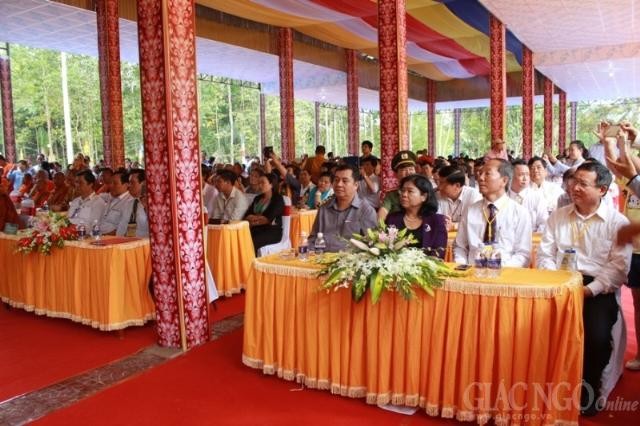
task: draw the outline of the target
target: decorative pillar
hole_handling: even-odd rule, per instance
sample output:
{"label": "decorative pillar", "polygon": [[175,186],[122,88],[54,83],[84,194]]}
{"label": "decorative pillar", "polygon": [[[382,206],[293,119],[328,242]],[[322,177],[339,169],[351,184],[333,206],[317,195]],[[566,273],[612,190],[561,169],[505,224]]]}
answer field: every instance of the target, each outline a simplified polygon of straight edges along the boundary
{"label": "decorative pillar", "polygon": [[460,148],[461,142],[460,138],[461,124],[461,112],[462,112],[460,108],[456,108],[453,112],[454,112],[454,156],[457,157],[460,155]]}
{"label": "decorative pillar", "polygon": [[0,49],[0,94],[2,105],[3,133],[4,139],[4,154],[7,161],[14,164],[17,160],[16,154],[15,133],[13,113],[12,88],[11,81],[11,73],[9,49],[9,44],[4,44]]}
{"label": "decorative pillar", "polygon": [[535,83],[534,76],[535,72],[533,64],[533,58],[532,51],[523,45],[523,62],[522,66],[523,70],[522,93],[522,108],[523,130],[523,141],[522,154],[525,161],[531,158],[533,154],[534,113],[534,87]]}
{"label": "decorative pillar", "polygon": [[577,139],[577,103],[578,102],[574,101],[570,103],[570,140],[572,141]]}
{"label": "decorative pillar", "polygon": [[406,45],[406,9],[404,0],[378,0],[378,38],[380,77],[380,124],[381,146],[382,178],[381,192],[385,193],[397,187],[397,181],[391,167],[391,161],[393,157],[399,150],[408,148],[408,115]]}
{"label": "decorative pillar", "polygon": [[559,152],[561,153],[564,151],[566,143],[566,119],[567,103],[566,92],[563,90],[559,90],[559,112],[558,116],[559,120],[559,137],[558,141],[559,147]]}
{"label": "decorative pillar", "polygon": [[553,82],[549,79],[545,77],[544,82],[544,148],[545,152],[552,149],[553,127]]}
{"label": "decorative pillar", "polygon": [[101,103],[102,109],[103,155],[106,164],[113,168],[124,167],[124,147],[120,57],[119,34],[119,21],[118,0],[97,0],[96,5],[98,40],[99,68]]}
{"label": "decorative pillar", "polygon": [[280,105],[281,129],[281,148],[282,158],[290,161],[295,158],[295,137],[294,114],[295,116],[294,97],[293,66],[293,30],[290,28],[280,28],[278,35],[279,71]]}
{"label": "decorative pillar", "polygon": [[506,71],[505,48],[505,28],[501,21],[491,14],[490,17],[490,85],[491,129],[491,137],[492,141],[499,139],[504,141],[504,133],[506,113]]}
{"label": "decorative pillar", "polygon": [[427,130],[428,134],[427,147],[427,151],[429,155],[435,157],[436,153],[436,104],[436,85],[435,80],[427,79],[426,93],[427,105]]}
{"label": "decorative pillar", "polygon": [[347,75],[347,104],[348,126],[348,151],[349,155],[358,155],[360,142],[359,141],[359,106],[358,91],[359,87],[358,74],[358,64],[357,53],[352,49],[346,49]]}
{"label": "decorative pillar", "polygon": [[316,101],[315,103],[314,101],[314,108],[315,140],[315,145],[316,147],[320,145],[321,145],[320,126],[320,103]]}
{"label": "decorative pillar", "polygon": [[202,204],[200,186],[199,144],[195,44],[195,17],[194,0],[138,0],[137,5],[143,128],[147,181],[149,196],[149,209],[152,273],[156,303],[157,327],[160,345],[187,349],[207,341],[209,337],[208,309],[205,283]]}
{"label": "decorative pillar", "polygon": [[259,98],[259,108],[260,130],[260,154],[262,157],[262,151],[263,153],[266,146],[267,135],[266,132],[266,97],[264,93],[260,93]]}

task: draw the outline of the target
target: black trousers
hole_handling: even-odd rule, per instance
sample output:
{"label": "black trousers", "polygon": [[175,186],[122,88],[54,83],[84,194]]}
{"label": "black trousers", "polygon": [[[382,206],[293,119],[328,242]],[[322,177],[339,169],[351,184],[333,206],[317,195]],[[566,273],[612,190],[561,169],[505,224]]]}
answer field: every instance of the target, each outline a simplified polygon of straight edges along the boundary
{"label": "black trousers", "polygon": [[[617,319],[619,308],[614,293],[607,293],[584,299],[583,320],[585,337],[583,359],[583,386],[581,396],[581,407],[583,411],[590,412],[596,411],[596,403],[600,395],[600,389],[603,370],[608,363],[613,349],[612,328]],[[591,283],[595,278],[584,275],[583,280],[584,285]]]}

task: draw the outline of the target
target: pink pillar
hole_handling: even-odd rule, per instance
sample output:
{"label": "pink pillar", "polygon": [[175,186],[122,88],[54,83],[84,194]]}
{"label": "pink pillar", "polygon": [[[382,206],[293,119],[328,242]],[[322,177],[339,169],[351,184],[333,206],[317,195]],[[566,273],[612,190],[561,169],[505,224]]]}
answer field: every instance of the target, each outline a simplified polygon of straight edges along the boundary
{"label": "pink pillar", "polygon": [[577,139],[577,103],[578,102],[574,101],[570,103],[570,140],[572,141]]}
{"label": "pink pillar", "polygon": [[566,92],[562,90],[559,90],[559,117],[558,115],[559,123],[559,140],[558,138],[559,151],[560,153],[564,151],[566,143],[567,128],[566,123],[567,119],[566,115],[567,107],[567,101]]}
{"label": "pink pillar", "polygon": [[427,128],[428,136],[427,151],[430,156],[436,156],[436,85],[435,80],[427,79],[426,95],[427,101]]}
{"label": "pink pillar", "polygon": [[401,149],[408,149],[408,97],[406,51],[406,9],[404,0],[378,0],[378,35],[380,78],[380,114],[382,181],[382,193],[387,192],[397,187],[397,181],[391,167],[391,161],[394,155]]}
{"label": "pink pillar", "polygon": [[102,113],[103,143],[103,156],[106,163],[113,168],[124,167],[124,142],[120,60],[118,0],[96,0],[96,7],[98,38],[99,68]]}
{"label": "pink pillar", "polygon": [[523,129],[523,147],[522,154],[524,159],[527,160],[532,157],[533,151],[534,112],[534,71],[532,55],[532,51],[523,45],[523,67],[522,107]]}
{"label": "pink pillar", "polygon": [[348,151],[349,155],[358,155],[360,142],[359,141],[359,105],[358,90],[359,86],[358,75],[358,62],[356,50],[346,49],[347,75],[347,104],[348,126]]}
{"label": "pink pillar", "polygon": [[12,88],[11,81],[11,71],[8,44],[6,47],[6,57],[3,55],[0,56],[0,94],[2,101],[3,134],[4,140],[4,154],[8,162],[15,163],[17,160],[16,151],[14,122],[13,113]]}
{"label": "pink pillar", "polygon": [[552,149],[552,141],[553,133],[552,135],[553,125],[553,82],[549,79],[545,77],[544,84],[544,107],[543,111],[544,115],[544,146],[545,152]]}
{"label": "pink pillar", "polygon": [[290,161],[295,158],[295,129],[294,118],[295,114],[294,97],[293,64],[293,30],[290,28],[280,28],[278,35],[279,69],[280,102],[281,108],[280,114],[281,118],[281,154],[282,158]]}
{"label": "pink pillar", "polygon": [[491,135],[492,141],[499,139],[504,141],[504,133],[506,113],[506,71],[505,48],[505,26],[494,16],[490,14],[490,95],[491,117]]}
{"label": "pink pillar", "polygon": [[454,156],[459,156],[460,152],[461,141],[460,137],[461,129],[461,112],[462,112],[460,108],[456,108],[453,112],[454,112]]}
{"label": "pink pillar", "polygon": [[141,87],[143,114],[143,130],[148,190],[152,272],[155,288],[157,323],[160,345],[187,349],[207,341],[209,337],[208,308],[205,282],[202,204],[200,186],[201,180],[200,171],[195,42],[195,17],[194,0],[172,0],[171,4],[162,0],[137,0]]}

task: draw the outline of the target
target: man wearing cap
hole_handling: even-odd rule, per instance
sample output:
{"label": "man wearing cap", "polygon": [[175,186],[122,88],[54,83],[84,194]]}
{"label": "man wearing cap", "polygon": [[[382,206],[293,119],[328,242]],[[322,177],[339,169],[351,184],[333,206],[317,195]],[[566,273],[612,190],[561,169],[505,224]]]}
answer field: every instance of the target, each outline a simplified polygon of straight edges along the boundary
{"label": "man wearing cap", "polygon": [[[397,153],[392,160],[392,168],[396,175],[398,182],[406,176],[416,173],[415,164],[416,166],[416,156],[412,151],[406,150]],[[378,220],[384,220],[389,213],[400,211],[399,189],[394,190],[386,193],[381,207],[378,211]]]}

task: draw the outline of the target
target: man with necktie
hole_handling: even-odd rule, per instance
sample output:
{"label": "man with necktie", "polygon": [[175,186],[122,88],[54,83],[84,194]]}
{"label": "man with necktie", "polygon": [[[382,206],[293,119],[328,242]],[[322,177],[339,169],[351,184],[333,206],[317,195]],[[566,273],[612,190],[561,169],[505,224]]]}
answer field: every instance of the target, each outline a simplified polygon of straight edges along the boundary
{"label": "man with necktie", "polygon": [[529,213],[526,209],[511,199],[507,194],[510,182],[513,176],[513,168],[508,161],[497,159],[491,159],[484,164],[478,178],[479,190],[483,198],[470,206],[467,215],[462,217],[454,245],[454,259],[456,263],[467,264],[472,264],[477,252],[485,245],[492,245],[501,252],[503,266],[515,267],[528,267],[530,262],[532,243],[532,228]]}

